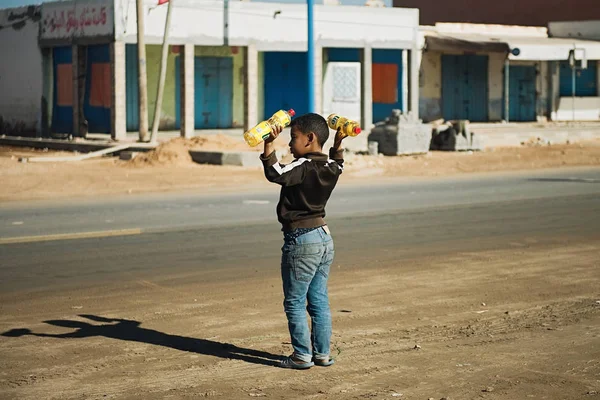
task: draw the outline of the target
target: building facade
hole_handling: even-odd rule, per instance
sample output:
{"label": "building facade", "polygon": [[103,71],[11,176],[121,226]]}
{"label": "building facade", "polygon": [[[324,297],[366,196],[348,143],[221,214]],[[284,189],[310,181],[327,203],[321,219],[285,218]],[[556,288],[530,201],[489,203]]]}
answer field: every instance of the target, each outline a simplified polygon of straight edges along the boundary
{"label": "building facade", "polygon": [[[419,82],[420,86],[420,114],[424,121],[464,119],[476,122],[493,122],[502,121],[521,122],[555,120],[600,120],[600,108],[597,113],[594,105],[600,95],[599,68],[600,42],[587,40],[549,37],[547,28],[473,24],[438,23],[434,26],[422,27],[421,32],[423,49]],[[572,49],[578,49],[576,55],[586,53],[587,68],[572,69],[569,63],[569,55]],[[574,90],[572,80],[576,81]]]}
{"label": "building facade", "polygon": [[0,10],[0,52],[3,56],[0,62],[0,130],[3,134],[18,135],[34,134],[42,131],[43,109],[42,105],[46,82],[43,78],[43,56],[38,44],[38,39],[41,16],[41,10],[39,6],[30,6],[4,10]]}
{"label": "building facade", "polygon": [[[190,136],[198,129],[245,129],[282,108],[293,108],[300,114],[308,111],[307,85],[308,77],[306,5],[231,1],[225,9],[223,0],[179,0],[173,10],[165,89],[160,122],[161,130],[181,130],[183,135]],[[1,63],[8,76],[17,76],[25,62],[37,65],[22,78],[35,83],[35,89],[30,96],[30,110],[20,115],[6,105],[14,102],[15,94],[4,91],[0,113],[3,118],[26,121],[34,130],[83,136],[87,133],[106,133],[118,140],[124,138],[127,131],[136,131],[139,125],[138,102],[136,0],[77,0],[45,3],[35,8],[40,16],[29,27],[28,36],[19,35],[19,50],[26,48],[35,55],[30,57],[23,54],[11,64]],[[316,5],[314,10],[315,74],[316,110],[322,113],[336,101],[358,101],[358,116],[365,127],[385,117],[395,108],[418,111],[418,10],[365,7]],[[153,120],[165,19],[167,6],[150,0],[144,3],[147,62],[149,124]],[[382,73],[388,78],[384,81],[378,78]]]}

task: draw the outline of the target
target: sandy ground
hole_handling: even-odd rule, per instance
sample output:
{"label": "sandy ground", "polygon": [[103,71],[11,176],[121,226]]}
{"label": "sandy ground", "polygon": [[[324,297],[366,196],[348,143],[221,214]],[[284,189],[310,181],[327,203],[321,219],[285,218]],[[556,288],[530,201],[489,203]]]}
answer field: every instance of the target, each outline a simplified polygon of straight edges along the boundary
{"label": "sandy ground", "polygon": [[271,366],[274,359],[290,351],[277,274],[257,273],[256,277],[224,282],[202,282],[201,271],[192,276],[169,276],[153,279],[132,279],[124,276],[121,283],[68,290],[26,294],[0,295],[0,399],[160,399],[205,398],[240,399],[259,397],[278,399],[518,399],[600,399],[600,314],[599,237],[578,243],[560,238],[554,242],[529,241],[516,243],[501,249],[404,259],[392,264],[372,259],[368,269],[361,266],[362,259],[335,267],[329,284],[334,328],[332,351],[338,362],[331,368],[315,367],[307,371],[284,370]]}
{"label": "sandy ground", "polygon": [[[112,157],[75,162],[19,163],[20,157],[72,155],[64,152],[53,152],[11,147],[0,147],[0,179],[2,183],[0,202],[34,199],[69,198],[115,194],[127,195],[136,193],[170,191],[197,191],[201,192],[258,189],[268,186],[260,168],[201,165],[194,163],[187,152],[191,148],[212,150],[225,148],[241,150],[249,148],[224,136],[216,139],[197,138],[187,141],[179,139],[166,143],[154,153],[140,156],[132,161],[122,161]],[[424,155],[401,157],[376,157],[347,154],[347,168],[344,175],[344,180],[360,182],[416,177],[434,177],[460,174],[576,166],[600,165],[600,140],[564,145],[540,146],[534,143],[517,148],[502,148],[481,152],[432,152]],[[255,148],[258,157],[259,148]]]}
{"label": "sandy ground", "polygon": [[[363,399],[591,399],[600,398],[600,237],[590,237],[583,241],[555,236],[550,239],[507,242],[493,250],[427,255],[408,259],[391,248],[382,261],[364,253],[342,264],[336,262],[329,285],[334,328],[332,353],[338,361],[334,367],[295,372],[272,367],[274,360],[289,352],[290,344],[281,303],[280,279],[276,274],[263,272],[223,281],[203,276],[201,270],[192,276],[124,277],[114,283],[69,289],[0,294],[0,399],[178,399],[182,398]],[[205,166],[188,162],[141,164],[104,159],[73,163],[19,164],[18,156],[47,153],[4,147],[0,151],[1,201],[89,196],[175,190],[237,190],[265,185],[260,169]],[[504,149],[479,153],[434,153],[422,156],[395,158],[349,156],[347,181],[439,176],[479,172],[600,164],[600,142],[569,145]]]}

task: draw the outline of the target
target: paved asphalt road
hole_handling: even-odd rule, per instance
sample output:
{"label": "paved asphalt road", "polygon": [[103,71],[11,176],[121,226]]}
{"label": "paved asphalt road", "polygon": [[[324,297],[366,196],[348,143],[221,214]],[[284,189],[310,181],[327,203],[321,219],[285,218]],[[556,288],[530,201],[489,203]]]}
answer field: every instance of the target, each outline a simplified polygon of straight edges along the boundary
{"label": "paved asphalt road", "polygon": [[[52,290],[75,285],[95,285],[133,277],[175,277],[207,280],[238,279],[257,273],[272,273],[277,269],[281,236],[274,212],[279,189],[274,185],[270,192],[220,195],[184,194],[157,194],[135,197],[54,202],[39,202],[0,205],[0,290],[4,292]],[[600,237],[600,168],[595,168],[575,169],[473,176],[357,186],[341,183],[328,205],[328,221],[336,241],[336,261],[352,268],[368,268],[377,263],[402,260],[429,255],[505,247],[533,241],[559,242]]]}

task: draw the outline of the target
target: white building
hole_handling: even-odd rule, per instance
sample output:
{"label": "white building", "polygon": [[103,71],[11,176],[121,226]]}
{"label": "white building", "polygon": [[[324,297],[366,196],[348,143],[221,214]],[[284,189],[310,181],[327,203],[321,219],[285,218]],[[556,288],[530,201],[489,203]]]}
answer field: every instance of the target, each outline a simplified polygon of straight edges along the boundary
{"label": "white building", "polygon": [[[222,0],[177,0],[173,10],[166,84],[160,122],[161,130],[181,129],[183,135],[192,136],[195,129],[216,129],[247,128],[280,108],[293,108],[300,114],[308,111],[307,88],[307,11],[305,5],[230,1],[226,10]],[[71,133],[78,137],[88,132],[110,133],[115,139],[124,139],[126,131],[136,131],[139,125],[137,83],[137,34],[135,0],[79,0],[46,3],[32,8],[38,17],[28,19],[22,30],[6,29],[0,30],[4,55],[10,49],[16,56],[0,61],[0,115],[5,121],[40,132]],[[363,125],[367,128],[396,108],[418,112],[418,9],[315,5],[314,14],[315,60],[317,112],[322,112],[333,103],[355,102]],[[150,123],[153,117],[160,56],[167,6],[149,0],[144,3]],[[5,25],[12,14],[24,12],[25,8],[0,11],[0,21]]]}
{"label": "white building", "polygon": [[[574,115],[576,120],[595,120],[600,119],[600,64],[597,60],[597,52],[587,52],[586,47],[579,51],[579,56],[587,59],[587,68],[570,71],[564,68],[564,74],[560,76],[561,90],[563,87],[562,82],[569,80],[569,72],[575,73],[576,87],[575,99],[569,98],[568,88],[574,85],[567,84],[564,91],[560,94],[559,106],[555,114],[555,119],[572,120]],[[600,41],[600,20],[592,20],[588,21],[554,22],[549,23],[549,36],[557,38],[563,38],[569,40],[593,40]],[[597,91],[594,93],[594,86]],[[579,61],[578,66],[582,66]]]}
{"label": "white building", "polygon": [[[421,42],[423,49],[420,77],[420,116],[427,121],[439,119],[466,119],[479,122],[508,120],[513,121],[560,120],[569,119],[584,120],[600,120],[600,106],[589,112],[589,99],[599,96],[598,72],[600,56],[600,42],[582,39],[549,37],[547,28],[474,24],[439,23],[434,26],[421,27]],[[572,49],[583,49],[588,59],[587,70],[576,70],[575,112],[573,114],[571,72],[569,55]],[[563,111],[569,109],[568,115]]]}

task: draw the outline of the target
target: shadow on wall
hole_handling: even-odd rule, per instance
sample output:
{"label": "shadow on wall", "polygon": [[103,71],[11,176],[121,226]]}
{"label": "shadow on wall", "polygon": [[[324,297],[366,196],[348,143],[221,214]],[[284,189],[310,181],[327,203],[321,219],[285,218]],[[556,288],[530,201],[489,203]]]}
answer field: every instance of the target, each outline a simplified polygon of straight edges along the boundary
{"label": "shadow on wall", "polygon": [[25,122],[21,121],[16,121],[12,122],[3,118],[4,117],[0,116],[0,135],[15,136],[35,136],[36,132],[35,123],[33,125],[35,126],[28,126]]}
{"label": "shadow on wall", "polygon": [[437,98],[425,98],[421,97],[419,100],[419,116],[425,123],[433,121],[442,118],[441,99]]}

